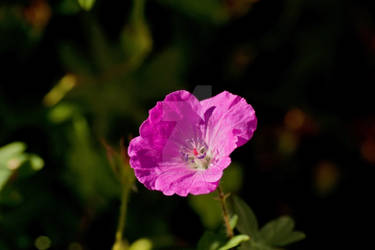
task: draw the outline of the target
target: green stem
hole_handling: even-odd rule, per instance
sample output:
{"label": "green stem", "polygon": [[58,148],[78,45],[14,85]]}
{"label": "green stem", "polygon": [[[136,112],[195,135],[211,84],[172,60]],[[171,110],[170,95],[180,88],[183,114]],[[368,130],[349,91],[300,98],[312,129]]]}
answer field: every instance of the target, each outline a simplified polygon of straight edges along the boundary
{"label": "green stem", "polygon": [[230,238],[232,238],[234,234],[233,235],[233,231],[230,225],[229,219],[229,215],[228,210],[226,204],[226,197],[220,186],[220,184],[217,189],[218,190],[219,198],[221,205],[223,216],[224,221],[226,229],[227,236]]}
{"label": "green stem", "polygon": [[119,217],[117,230],[116,233],[116,242],[118,242],[122,241],[126,218],[127,206],[129,195],[130,188],[126,188],[126,185],[122,185],[125,186],[122,190],[121,200],[121,204]]}

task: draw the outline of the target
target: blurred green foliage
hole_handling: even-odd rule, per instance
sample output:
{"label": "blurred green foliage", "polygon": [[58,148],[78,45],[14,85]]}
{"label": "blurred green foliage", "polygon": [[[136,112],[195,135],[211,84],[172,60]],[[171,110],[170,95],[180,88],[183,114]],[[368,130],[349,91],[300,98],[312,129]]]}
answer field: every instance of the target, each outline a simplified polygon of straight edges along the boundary
{"label": "blurred green foliage", "polygon": [[93,6],[95,2],[95,0],[78,0],[78,2],[82,9],[86,10],[87,11],[91,10],[91,9]]}
{"label": "blurred green foliage", "polygon": [[18,179],[26,177],[41,169],[44,165],[44,161],[38,156],[34,154],[30,154],[24,153],[26,146],[24,143],[18,142],[14,142],[0,148],[0,193],[4,186],[11,177],[13,175]]}
{"label": "blurred green foliage", "polygon": [[158,0],[163,4],[170,6],[172,8],[182,12],[183,14],[191,16],[191,17],[204,22],[211,22],[214,24],[222,24],[229,20],[229,16],[227,10],[221,1],[215,0],[206,0],[196,1],[182,0],[177,2],[172,0]]}
{"label": "blurred green foliage", "polygon": [[[359,248],[357,239],[365,239],[365,232],[348,234],[347,228],[361,228],[355,223],[368,220],[368,214],[374,211],[367,201],[371,195],[375,158],[375,137],[372,92],[367,85],[373,81],[375,60],[374,5],[363,1],[317,0],[286,0],[282,1],[250,0],[140,0],[113,2],[101,0],[2,0],[0,7],[0,249],[65,249],[74,250],[109,249],[114,245],[132,250],[151,249],[197,249],[220,249],[241,245],[238,249],[274,249],[301,240],[305,234],[294,230],[292,216],[308,236],[306,240],[290,245],[287,249],[337,249],[347,247],[350,239],[356,240],[353,249]],[[231,156],[234,163],[224,172],[222,187],[230,196],[232,219],[236,237],[229,242],[224,235],[220,205],[215,193],[187,198],[167,197],[137,185],[124,156],[127,139],[138,135],[138,127],[147,116],[147,111],[168,93],[178,89],[193,90],[196,85],[213,85],[214,94],[227,90],[244,97],[255,107],[260,125],[251,142],[235,151]],[[119,242],[116,235],[124,194],[128,203],[123,234]],[[246,202],[250,203],[256,214],[249,208]],[[119,148],[120,138],[126,138]],[[336,227],[345,223],[348,227]]]}

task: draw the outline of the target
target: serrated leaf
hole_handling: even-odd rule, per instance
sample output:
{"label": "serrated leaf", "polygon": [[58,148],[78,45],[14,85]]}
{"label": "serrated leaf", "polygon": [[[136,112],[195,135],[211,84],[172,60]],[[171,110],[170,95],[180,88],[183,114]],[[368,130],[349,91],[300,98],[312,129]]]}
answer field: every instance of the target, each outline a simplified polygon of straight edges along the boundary
{"label": "serrated leaf", "polygon": [[260,242],[256,242],[252,240],[243,242],[242,243],[238,248],[238,250],[275,250],[275,249],[271,247]]}
{"label": "serrated leaf", "polygon": [[291,232],[284,240],[285,241],[281,241],[279,245],[281,246],[285,246],[292,243],[300,241],[306,238],[306,236],[303,232],[297,231],[293,231],[295,232]]}
{"label": "serrated leaf", "polygon": [[240,233],[249,235],[253,238],[257,236],[258,230],[258,223],[256,217],[254,213],[251,209],[242,199],[237,196],[233,196],[231,199],[233,213],[238,215],[238,222],[236,227],[239,231]]}
{"label": "serrated leaf", "polygon": [[227,250],[235,247],[242,243],[242,242],[247,241],[251,238],[247,235],[241,234],[242,235],[237,235],[231,238],[225,245],[220,247],[218,250]]}
{"label": "serrated leaf", "polygon": [[220,231],[216,233],[210,231],[206,231],[201,238],[198,243],[198,245],[197,250],[225,250],[233,248],[239,245],[243,242],[247,241],[251,238],[247,235],[242,234],[240,235],[236,235],[232,238],[228,240],[227,236],[222,232]]}
{"label": "serrated leaf", "polygon": [[283,216],[270,222],[265,225],[260,231],[260,235],[264,241],[268,244],[272,246],[284,246],[292,242],[300,240],[304,238],[304,234],[299,233],[295,234],[293,232],[294,225],[294,221],[291,217],[287,216]]}

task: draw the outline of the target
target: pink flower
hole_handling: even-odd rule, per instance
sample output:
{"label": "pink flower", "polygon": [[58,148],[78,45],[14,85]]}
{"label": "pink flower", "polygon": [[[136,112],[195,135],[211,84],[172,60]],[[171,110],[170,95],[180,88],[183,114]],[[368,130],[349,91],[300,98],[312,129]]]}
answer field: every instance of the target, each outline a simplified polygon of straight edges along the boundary
{"label": "pink flower", "polygon": [[243,98],[225,91],[211,98],[199,102],[194,95],[184,90],[180,90],[167,95],[163,101],[157,102],[156,106],[150,110],[148,119],[143,122],[139,130],[141,135],[134,138],[130,143],[128,150],[130,158],[130,165],[134,169],[137,179],[149,189],[161,191],[166,195],[175,195],[186,196],[190,193],[196,195],[210,193],[216,189],[222,176],[224,169],[231,163],[230,154],[234,149],[246,143],[252,137],[257,125],[257,121],[254,110]]}

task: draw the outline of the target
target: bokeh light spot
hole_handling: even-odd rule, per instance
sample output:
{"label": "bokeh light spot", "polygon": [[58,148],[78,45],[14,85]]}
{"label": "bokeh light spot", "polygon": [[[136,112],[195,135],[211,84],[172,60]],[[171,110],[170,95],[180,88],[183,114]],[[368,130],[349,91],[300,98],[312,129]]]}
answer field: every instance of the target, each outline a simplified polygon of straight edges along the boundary
{"label": "bokeh light spot", "polygon": [[83,250],[82,246],[80,246],[82,245],[76,242],[73,242],[69,244],[68,250]]}
{"label": "bokeh light spot", "polygon": [[361,144],[361,149],[360,149],[362,157],[367,161],[370,163],[375,164],[375,140],[366,139],[362,145]]}
{"label": "bokeh light spot", "polygon": [[43,102],[46,106],[52,106],[58,103],[77,83],[77,79],[75,75],[71,74],[67,74],[56,84],[48,94],[44,97]]}
{"label": "bokeh light spot", "polygon": [[338,168],[336,164],[332,162],[328,161],[320,161],[316,166],[314,170],[314,188],[318,195],[321,196],[326,196],[332,193],[335,189],[338,186],[340,173]]}
{"label": "bokeh light spot", "polygon": [[297,136],[292,133],[287,131],[282,131],[279,137],[279,151],[283,154],[291,154],[296,151],[298,140]]}
{"label": "bokeh light spot", "polygon": [[52,243],[49,237],[45,236],[41,236],[37,237],[34,244],[36,248],[40,250],[44,250],[49,248],[51,247],[51,243]]}
{"label": "bokeh light spot", "polygon": [[43,168],[44,164],[44,163],[43,159],[38,156],[34,155],[33,154],[30,158],[31,168],[36,171],[37,171]]}
{"label": "bokeh light spot", "polygon": [[36,29],[41,30],[46,26],[51,17],[51,9],[47,1],[43,0],[33,0],[35,1],[31,1],[31,3],[29,7],[24,10],[24,15],[26,20],[32,24]]}
{"label": "bokeh light spot", "polygon": [[287,128],[291,130],[296,130],[300,129],[303,125],[306,118],[306,116],[304,112],[297,108],[293,109],[292,109],[287,112],[284,119],[284,123]]}

